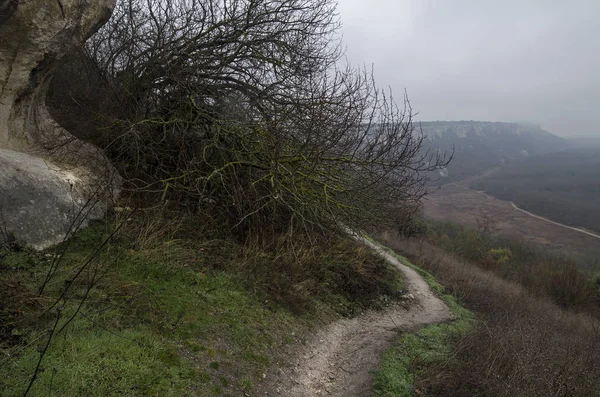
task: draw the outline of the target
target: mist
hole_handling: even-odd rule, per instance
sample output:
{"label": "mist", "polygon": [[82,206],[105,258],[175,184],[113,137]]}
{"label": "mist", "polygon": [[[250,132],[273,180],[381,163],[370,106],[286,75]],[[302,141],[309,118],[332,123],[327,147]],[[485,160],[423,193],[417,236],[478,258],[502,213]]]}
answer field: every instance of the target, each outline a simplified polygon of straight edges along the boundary
{"label": "mist", "polygon": [[509,0],[501,2],[460,0],[450,2],[442,0],[341,0],[338,8],[343,24],[342,31],[348,62],[374,68],[379,85],[390,86],[398,96],[405,88],[420,120],[474,120],[536,123],[553,133],[563,136],[600,136],[600,50],[600,25],[596,22],[600,11],[600,2],[595,0],[557,1],[523,1]]}

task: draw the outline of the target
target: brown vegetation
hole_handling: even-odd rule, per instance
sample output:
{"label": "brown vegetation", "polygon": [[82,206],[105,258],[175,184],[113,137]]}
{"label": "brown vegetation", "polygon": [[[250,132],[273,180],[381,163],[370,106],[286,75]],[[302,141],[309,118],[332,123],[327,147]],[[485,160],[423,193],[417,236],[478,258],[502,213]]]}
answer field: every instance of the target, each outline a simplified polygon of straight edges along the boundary
{"label": "brown vegetation", "polygon": [[494,233],[527,243],[543,247],[546,251],[563,251],[569,253],[582,267],[591,268],[600,264],[600,241],[596,238],[534,218],[513,208],[509,202],[492,198],[474,190],[468,190],[460,184],[449,184],[430,194],[424,202],[424,214],[429,218],[441,221],[451,221],[467,227],[476,228],[486,217],[492,220]]}
{"label": "brown vegetation", "polygon": [[[416,387],[423,396],[598,396],[600,389],[600,323],[591,316],[562,309],[545,296],[534,296],[519,284],[501,278],[492,272],[482,269],[467,261],[459,259],[423,239],[411,239],[387,238],[387,244],[412,259],[415,264],[429,271],[469,308],[476,313],[481,322],[474,331],[455,341],[451,358],[439,367],[430,368],[418,377]],[[550,278],[557,289],[570,291],[574,285],[571,270],[565,269],[568,277],[558,276]]]}
{"label": "brown vegetation", "polygon": [[549,297],[554,303],[565,309],[584,311],[600,317],[600,309],[598,305],[598,292],[590,276],[594,275],[587,269],[582,269],[567,255],[549,252],[512,239],[490,234],[485,224],[479,231],[461,227],[452,223],[429,222],[427,236],[428,241],[457,257],[471,262],[484,270],[488,270],[505,279],[517,282],[535,296]]}

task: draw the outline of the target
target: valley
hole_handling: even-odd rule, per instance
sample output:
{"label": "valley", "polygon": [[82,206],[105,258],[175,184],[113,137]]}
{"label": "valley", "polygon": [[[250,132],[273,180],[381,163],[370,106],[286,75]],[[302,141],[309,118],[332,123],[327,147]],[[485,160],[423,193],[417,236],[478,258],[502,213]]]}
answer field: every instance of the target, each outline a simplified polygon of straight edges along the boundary
{"label": "valley", "polygon": [[515,209],[510,202],[494,198],[480,191],[467,188],[468,181],[463,182],[446,184],[437,189],[424,200],[424,216],[435,220],[455,222],[464,226],[477,229],[487,227],[490,232],[544,248],[552,251],[567,253],[575,259],[584,267],[591,267],[600,260],[600,240],[593,236],[570,229]]}
{"label": "valley", "polygon": [[481,190],[497,198],[513,202],[522,209],[559,223],[596,232],[600,232],[600,214],[598,210],[600,205],[600,150],[591,147],[565,150],[559,152],[533,156],[500,168],[489,174],[471,182],[468,186],[476,190]]}

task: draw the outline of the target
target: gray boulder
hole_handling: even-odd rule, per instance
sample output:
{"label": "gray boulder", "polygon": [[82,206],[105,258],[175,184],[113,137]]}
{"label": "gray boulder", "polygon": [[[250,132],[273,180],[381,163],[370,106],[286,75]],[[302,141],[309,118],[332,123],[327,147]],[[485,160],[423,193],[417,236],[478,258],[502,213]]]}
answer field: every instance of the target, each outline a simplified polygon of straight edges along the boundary
{"label": "gray boulder", "polygon": [[10,235],[16,237],[18,241],[24,241],[37,250],[61,242],[72,231],[87,224],[87,219],[103,217],[106,206],[100,196],[88,191],[80,191],[84,184],[78,176],[64,169],[54,166],[40,158],[7,149],[0,149],[0,223],[3,239]]}
{"label": "gray boulder", "polygon": [[[118,190],[120,179],[108,160],[100,150],[75,138],[52,119],[45,105],[46,92],[53,74],[63,57],[85,42],[110,16],[116,0],[0,0],[0,224],[3,236],[14,235],[18,240],[40,249],[59,242],[74,225],[84,225],[90,219],[101,217]],[[94,204],[94,209],[88,210],[85,204]]]}

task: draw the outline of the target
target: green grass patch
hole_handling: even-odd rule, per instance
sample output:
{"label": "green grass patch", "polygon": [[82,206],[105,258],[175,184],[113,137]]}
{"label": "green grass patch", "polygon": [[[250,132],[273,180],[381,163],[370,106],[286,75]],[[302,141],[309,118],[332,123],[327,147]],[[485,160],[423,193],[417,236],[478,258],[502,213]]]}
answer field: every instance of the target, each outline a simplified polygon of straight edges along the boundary
{"label": "green grass patch", "polygon": [[[42,369],[30,393],[31,396],[43,395],[80,396],[146,396],[150,395],[177,396],[190,387],[197,377],[196,369],[191,363],[180,359],[176,346],[155,334],[143,326],[122,330],[117,334],[98,328],[90,327],[90,323],[84,318],[78,318],[65,333],[56,337],[43,362]],[[3,363],[1,386],[4,396],[22,396],[27,386],[40,354],[34,349],[29,348],[15,360]]]}
{"label": "green grass patch", "polygon": [[476,322],[474,315],[459,303],[454,296],[446,293],[444,287],[436,281],[430,273],[412,264],[409,260],[386,247],[376,242],[383,249],[393,255],[403,264],[413,269],[419,273],[435,293],[448,305],[457,318],[451,322],[427,326],[415,332],[401,334],[396,344],[384,353],[378,369],[375,373],[374,390],[376,396],[387,397],[407,397],[416,395],[415,381],[421,371],[447,364],[453,359],[451,355],[453,341],[474,329]]}
{"label": "green grass patch", "polygon": [[394,346],[386,351],[383,356],[378,369],[375,374],[375,380],[374,387],[376,396],[395,397],[409,397],[415,395],[415,379],[422,370],[448,362],[451,358],[451,345],[453,338],[463,335],[471,329],[472,325],[471,321],[460,319],[447,324],[430,325],[413,333],[407,333],[402,335]]}
{"label": "green grass patch", "polygon": [[[107,274],[92,290],[77,316],[62,333],[55,335],[42,363],[40,371],[29,396],[59,395],[64,396],[133,396],[230,395],[249,388],[271,363],[274,349],[291,341],[290,334],[297,333],[309,324],[308,320],[294,315],[279,305],[265,303],[260,296],[252,292],[237,274],[204,266],[196,250],[204,250],[200,244],[189,250],[176,243],[143,251],[113,247],[99,257],[111,265]],[[80,233],[71,244],[58,272],[42,296],[37,297],[37,288],[45,275],[51,254],[28,252],[10,253],[1,259],[2,279],[15,287],[14,294],[0,304],[2,326],[5,336],[0,343],[0,395],[21,396],[26,389],[40,355],[39,350],[45,343],[56,318],[54,309],[44,315],[44,310],[60,293],[65,283],[105,234],[92,228]],[[85,290],[84,283],[69,294],[59,324],[59,329],[75,311]],[[13,312],[24,312],[25,298],[33,300],[30,313],[11,316]]]}
{"label": "green grass patch", "polygon": [[[402,281],[396,272],[368,249],[347,238],[337,237],[319,245],[300,242],[291,252],[285,241],[267,247],[226,241],[180,239],[151,223],[155,229],[145,229],[133,219],[134,233],[126,231],[99,253],[73,283],[74,276],[111,232],[111,224],[97,223],[79,233],[62,246],[66,251],[56,272],[40,296],[37,291],[61,246],[41,253],[29,251],[5,252],[0,256],[0,283],[6,287],[0,293],[0,395],[21,396],[27,387],[56,317],[56,308],[46,311],[69,284],[73,286],[57,306],[64,306],[57,330],[76,312],[83,297],[87,297],[75,319],[59,334],[55,335],[42,362],[41,369],[29,395],[92,396],[184,396],[239,395],[252,392],[274,361],[282,359],[283,348],[311,328],[341,316],[352,315],[368,308],[384,308],[401,295]],[[104,275],[88,294],[86,284],[96,273]],[[145,240],[136,240],[140,234]]]}

